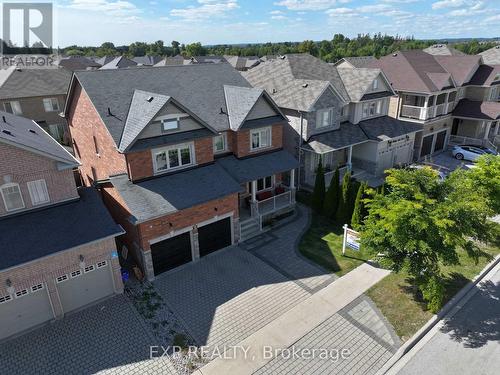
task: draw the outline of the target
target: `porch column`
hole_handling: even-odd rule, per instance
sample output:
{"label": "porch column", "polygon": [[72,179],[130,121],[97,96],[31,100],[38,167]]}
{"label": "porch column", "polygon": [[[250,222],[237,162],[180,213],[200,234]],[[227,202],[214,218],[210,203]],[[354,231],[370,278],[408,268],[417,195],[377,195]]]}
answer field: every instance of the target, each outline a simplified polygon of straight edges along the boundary
{"label": "porch column", "polygon": [[449,93],[450,95],[449,91],[447,94],[446,92],[446,99],[445,103],[446,103],[445,111],[444,115],[448,114],[449,110],[449,102],[448,104],[449,97]]}
{"label": "porch column", "polygon": [[291,199],[291,203],[295,203],[296,190],[295,185],[295,169],[291,169],[293,170],[290,170],[290,181]]}
{"label": "porch column", "polygon": [[251,216],[254,217],[258,216],[258,210],[256,196],[257,182],[258,181],[254,180],[252,182],[251,180],[252,189],[252,193],[250,205],[251,212]]}
{"label": "porch column", "polygon": [[429,105],[429,98],[431,97],[426,96],[424,100],[424,107],[421,111],[419,119],[422,120],[426,120],[429,116],[428,117],[429,108],[428,103]]}
{"label": "porch column", "polygon": [[348,147],[347,163],[347,167],[349,171],[349,173],[352,169],[352,150],[353,146],[352,145]]}
{"label": "porch column", "polygon": [[483,138],[483,139],[488,140],[489,138],[489,134],[491,127],[492,122],[491,124],[491,122],[487,122],[486,125],[485,132]]}
{"label": "porch column", "polygon": [[256,202],[256,194],[257,182],[258,181],[255,180],[251,181],[252,195],[252,199],[251,197],[252,202]]}

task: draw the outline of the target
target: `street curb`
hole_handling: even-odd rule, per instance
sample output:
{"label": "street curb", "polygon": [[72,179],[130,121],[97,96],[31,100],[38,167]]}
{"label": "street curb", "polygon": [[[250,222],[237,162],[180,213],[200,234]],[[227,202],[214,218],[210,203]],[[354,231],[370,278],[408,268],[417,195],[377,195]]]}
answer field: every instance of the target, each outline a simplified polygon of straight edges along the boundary
{"label": "street curb", "polygon": [[385,374],[427,334],[437,324],[461,301],[463,297],[467,295],[471,289],[475,287],[496,265],[500,263],[500,253],[488,264],[483,269],[476,277],[465,286],[434,316],[402,346],[398,350],[376,373],[375,375],[381,375]]}

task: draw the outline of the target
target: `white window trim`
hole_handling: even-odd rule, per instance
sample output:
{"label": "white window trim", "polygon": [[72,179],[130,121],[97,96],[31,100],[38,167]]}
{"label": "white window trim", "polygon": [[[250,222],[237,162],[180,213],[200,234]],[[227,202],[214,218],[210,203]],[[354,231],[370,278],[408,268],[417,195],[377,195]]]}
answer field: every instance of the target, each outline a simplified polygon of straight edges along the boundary
{"label": "white window trim", "polygon": [[[45,98],[42,100],[44,107],[45,112],[56,112],[60,111],[60,107],[58,99],[54,97],[49,97],[51,98]],[[49,101],[50,107],[50,108],[48,111],[46,103]],[[53,106],[54,102],[56,103],[57,107],[57,109],[53,109]]]}
{"label": "white window trim", "polygon": [[29,294],[29,290],[28,289],[24,289],[22,290],[16,291],[15,294],[14,293],[16,299],[21,298]]}
{"label": "white window trim", "polygon": [[0,297],[0,304],[6,303],[12,301],[12,297],[8,294],[7,295],[1,296]]}
{"label": "white window trim", "polygon": [[[153,162],[154,174],[162,174],[164,173],[182,169],[195,165],[196,165],[196,159],[194,143],[193,142],[189,143],[186,143],[174,145],[167,147],[155,149],[152,150],[152,156]],[[156,156],[161,153],[165,152],[167,157],[167,165],[169,165],[168,152],[169,150],[176,149],[178,150],[178,156],[180,161],[180,157],[181,159],[180,150],[184,148],[189,148],[190,150],[191,162],[188,164],[170,168],[159,170],[157,165]]]}
{"label": "white window trim", "polygon": [[[255,187],[256,185],[256,193],[258,193],[264,191],[272,190],[274,188],[275,184],[275,175],[270,175],[272,176],[267,176],[263,178],[257,179],[256,182]],[[264,180],[264,186],[265,184],[265,179],[269,177],[271,177],[271,186],[269,187],[264,187],[264,188],[259,190],[258,187],[258,180]]]}
{"label": "white window trim", "polygon": [[[6,101],[8,102],[4,102],[3,105],[5,112],[11,113],[6,109],[6,103],[9,103],[11,107],[12,111],[12,114],[17,115],[21,115],[23,114],[21,106],[19,101]],[[17,103],[17,104],[19,111],[20,112],[16,112],[14,109],[15,105],[14,107],[13,103]]]}
{"label": "white window trim", "polygon": [[56,283],[61,283],[67,281],[69,279],[67,274],[63,274],[65,275],[61,275],[56,278]]}
{"label": "white window trim", "polygon": [[[0,188],[0,195],[2,195],[3,203],[4,201],[4,206],[7,212],[12,212],[24,209],[25,208],[25,204],[21,189],[19,184],[17,183],[6,183],[8,184],[1,185]],[[3,190],[4,188],[15,187],[13,186],[17,186],[18,189],[20,194],[22,205],[22,207],[8,210],[7,203]]]}
{"label": "white window trim", "polygon": [[[376,117],[382,115],[384,111],[384,99],[377,99],[379,100],[375,100],[362,103],[361,112],[361,118],[364,119]],[[370,114],[370,107],[373,103],[375,105],[374,110],[374,114]],[[367,109],[367,113],[365,116],[365,106]]]}
{"label": "white window trim", "polygon": [[[176,117],[177,118],[168,118],[162,119],[160,120],[161,126],[161,132],[163,133],[167,133],[170,131],[174,130],[178,130],[180,127],[180,118]],[[164,124],[167,123],[174,123],[174,122],[176,123],[176,127],[171,128],[167,129],[164,128]]]}
{"label": "white window trim", "polygon": [[70,277],[73,278],[74,278],[78,277],[82,275],[82,271],[80,270],[74,270],[76,271],[72,271],[70,274]]}
{"label": "white window trim", "polygon": [[[333,107],[329,107],[331,108],[328,108],[317,110],[316,115],[316,129],[320,129],[328,127],[334,125],[334,116],[335,112]],[[328,112],[328,124],[324,125],[320,125],[320,120],[319,120],[323,113],[326,113],[324,112]]]}
{"label": "white window trim", "polygon": [[[29,181],[27,184],[31,200],[33,206],[42,205],[50,202],[50,199],[45,179],[39,179],[41,180]],[[47,200],[36,202],[35,201],[34,193],[35,184],[40,182],[41,183],[42,191],[43,189],[46,199]]]}
{"label": "white window trim", "polygon": [[[253,151],[271,148],[272,146],[272,128],[270,127],[262,127],[264,128],[259,128],[251,130],[250,133],[250,137],[249,141],[250,145],[250,150]],[[269,131],[269,144],[265,146],[261,146],[262,140],[261,142],[262,137],[262,133],[266,132]],[[259,134],[259,146],[257,147],[253,147],[253,144],[252,139],[254,134]]]}
{"label": "white window trim", "polygon": [[[214,153],[220,153],[225,152],[228,150],[227,139],[227,133],[221,133],[213,138],[213,145]],[[219,150],[216,149],[217,138],[222,137],[223,141],[223,149]]]}

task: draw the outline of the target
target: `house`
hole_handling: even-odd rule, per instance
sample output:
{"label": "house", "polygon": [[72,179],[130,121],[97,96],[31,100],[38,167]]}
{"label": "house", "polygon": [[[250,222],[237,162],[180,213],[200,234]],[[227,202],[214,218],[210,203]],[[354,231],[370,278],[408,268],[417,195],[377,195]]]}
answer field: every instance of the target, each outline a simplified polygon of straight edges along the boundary
{"label": "house", "polygon": [[[463,56],[431,55],[419,50],[400,51],[370,63],[369,66],[382,69],[398,96],[391,98],[389,113],[394,118],[421,124],[424,129],[416,135],[414,155],[416,160],[428,157],[445,150],[449,144],[465,143],[484,144],[489,146],[490,136],[494,137],[498,131],[496,123],[498,105],[494,103],[485,107],[480,103],[489,95],[493,95],[495,74],[492,68],[484,67],[480,56]],[[481,111],[487,107],[487,112]],[[484,87],[479,88],[483,83]]]}
{"label": "house", "polygon": [[164,58],[158,62],[153,66],[157,67],[164,66],[179,65],[183,65],[189,63],[189,60],[187,60],[181,55],[177,55],[175,56],[168,56]]}
{"label": "house", "polygon": [[0,235],[0,340],[30,328],[61,317],[70,312],[101,299],[122,292],[123,288],[116,250],[115,237],[124,232],[113,220],[95,189],[89,188],[76,189],[73,169],[79,165],[78,161],[32,120],[1,111],[0,120]]}
{"label": "house", "polygon": [[148,55],[144,56],[137,56],[132,58],[131,60],[135,62],[137,65],[148,66],[153,66],[158,63],[162,60],[162,56],[151,56]]}
{"label": "house", "polygon": [[61,68],[33,69],[21,69],[11,68],[0,71],[0,110],[17,115],[23,116],[34,120],[55,139],[62,144],[67,144],[68,140],[67,125],[66,120],[59,115],[63,108],[69,83],[71,78],[71,74],[68,70]]}
{"label": "house", "polygon": [[161,273],[229,246],[258,233],[274,220],[293,213],[295,198],[294,171],[298,164],[297,160],[283,148],[283,129],[286,119],[269,95],[261,89],[254,89],[230,64],[193,64],[146,69],[138,68],[76,72],[73,77],[65,110],[74,144],[75,153],[81,164],[80,171],[85,185],[98,185],[115,220],[127,231],[121,245],[130,252],[150,280]]}
{"label": "house", "polygon": [[102,65],[89,58],[82,56],[69,56],[60,59],[57,63],[60,67],[64,68],[72,72],[76,70],[80,70],[97,69],[101,67]]}
{"label": "house", "polygon": [[290,54],[274,60],[269,60],[242,74],[252,85],[267,90],[289,120],[285,133],[285,147],[301,161],[299,181],[302,187],[311,189],[314,184],[319,158],[327,170],[325,179],[328,186],[335,168],[341,168],[341,174],[351,170],[352,175],[361,180],[365,180],[374,185],[380,183],[384,170],[399,164],[406,164],[412,160],[413,140],[417,131],[421,130],[421,126],[391,118],[387,115],[389,100],[394,94],[393,90],[382,72],[378,69],[354,68],[338,68],[331,64],[326,63],[308,54]]}
{"label": "house", "polygon": [[113,59],[105,64],[99,69],[103,70],[114,69],[119,69],[132,67],[138,65],[136,62],[123,56],[118,56]]}
{"label": "house", "polygon": [[341,59],[334,63],[332,64],[338,68],[361,68],[366,66],[370,61],[375,60],[375,56],[361,56],[357,57],[345,57]]}
{"label": "house", "polygon": [[500,65],[500,45],[498,45],[480,53],[478,54],[482,57],[484,64],[496,65]]}
{"label": "house", "polygon": [[436,44],[423,49],[423,52],[427,53],[431,55],[442,56],[465,56],[466,54],[454,48],[449,46],[446,44]]}
{"label": "house", "polygon": [[257,56],[230,56],[228,55],[223,57],[237,70],[241,71],[245,71],[254,67],[258,65],[261,61],[259,57]]}

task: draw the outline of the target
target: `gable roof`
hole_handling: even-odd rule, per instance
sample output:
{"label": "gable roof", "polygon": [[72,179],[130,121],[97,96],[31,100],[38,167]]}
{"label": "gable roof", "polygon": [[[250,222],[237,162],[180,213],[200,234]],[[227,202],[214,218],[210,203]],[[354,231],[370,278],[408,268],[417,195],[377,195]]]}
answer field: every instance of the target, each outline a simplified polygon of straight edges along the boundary
{"label": "gable roof", "polygon": [[14,69],[0,87],[0,99],[5,99],[29,97],[57,95],[62,95],[66,94],[71,78],[71,72],[62,68],[52,68],[48,69]]}
{"label": "gable roof", "polygon": [[393,89],[400,91],[407,91],[431,93],[442,90],[450,86],[454,86],[452,75],[443,68],[438,62],[435,57],[420,50],[411,50],[409,51],[399,51],[393,54],[382,57],[378,60],[371,61],[367,66],[382,69],[392,85]]}
{"label": "gable roof", "polygon": [[117,57],[115,56],[111,56],[107,55],[100,58],[95,58],[94,61],[102,66],[103,66],[112,61]]}
{"label": "gable roof", "polygon": [[458,86],[461,86],[469,81],[471,77],[481,62],[481,57],[476,55],[460,55],[458,56],[435,56],[436,61],[448,72],[452,75],[453,79]]}
{"label": "gable roof", "polygon": [[474,101],[467,99],[461,99],[453,111],[453,115],[457,117],[461,117],[478,119],[491,120],[496,120],[500,118],[500,102],[480,101]]}
{"label": "gable roof", "polygon": [[491,48],[487,50],[480,53],[478,54],[482,56],[484,64],[496,65],[500,65],[500,45]]}
{"label": "gable roof", "polygon": [[172,57],[168,56],[162,59],[154,65],[155,67],[162,66],[179,65],[183,65],[190,60],[185,60],[185,58],[181,55],[177,55]]}
{"label": "gable roof", "polygon": [[431,55],[442,56],[465,56],[466,54],[456,49],[451,47],[446,44],[436,44],[423,49],[423,52],[427,53]]}
{"label": "gable roof", "polygon": [[[361,100],[368,89],[372,84],[375,79],[381,74],[381,70],[376,68],[336,68],[342,80],[352,102],[357,102]],[[391,91],[390,86],[388,82],[387,83]]]}
{"label": "gable roof", "polygon": [[[247,87],[252,87],[230,64],[192,64],[194,65],[170,66],[153,68],[139,67],[124,69],[85,71],[75,72],[75,78],[81,85],[89,97],[116,144],[119,145],[129,109],[135,90],[140,90],[170,97],[174,99],[203,122],[210,125],[215,131],[223,131],[229,129],[229,123],[223,86],[227,85]],[[111,115],[107,114],[109,107]]]}
{"label": "gable roof", "polygon": [[245,72],[240,73],[255,87],[258,87],[266,90],[280,107],[305,111],[310,111],[312,107],[320,96],[328,87],[332,87],[337,93],[341,100],[345,102],[349,102],[349,96],[337,70],[334,66],[326,63],[308,54],[289,54],[276,59],[268,60]]}
{"label": "gable roof", "polygon": [[481,65],[477,70],[471,79],[468,83],[470,85],[489,86],[493,85],[500,84],[500,64],[498,65]]}
{"label": "gable roof", "polygon": [[89,58],[82,56],[70,56],[60,59],[57,64],[62,67],[71,71],[78,70],[84,70],[90,68],[100,68],[102,65]]}
{"label": "gable roof", "polygon": [[343,62],[347,62],[348,63],[354,68],[361,68],[366,66],[368,62],[369,62],[375,59],[375,57],[373,56],[356,56],[354,57],[345,57],[339,60],[333,64],[333,65],[337,66]]}
{"label": "gable roof", "polygon": [[35,122],[29,119],[11,114],[6,112],[0,111],[0,143],[2,142],[34,152],[71,166],[76,166],[80,164],[67,150],[56,141]]}
{"label": "gable roof", "polygon": [[162,60],[162,56],[151,56],[147,55],[145,56],[136,56],[132,58],[132,62],[133,60],[137,65],[152,66],[156,64]]}
{"label": "gable roof", "polygon": [[115,58],[101,67],[100,69],[104,70],[111,69],[117,69],[130,67],[138,65],[137,64],[137,63],[123,56],[120,56]]}

